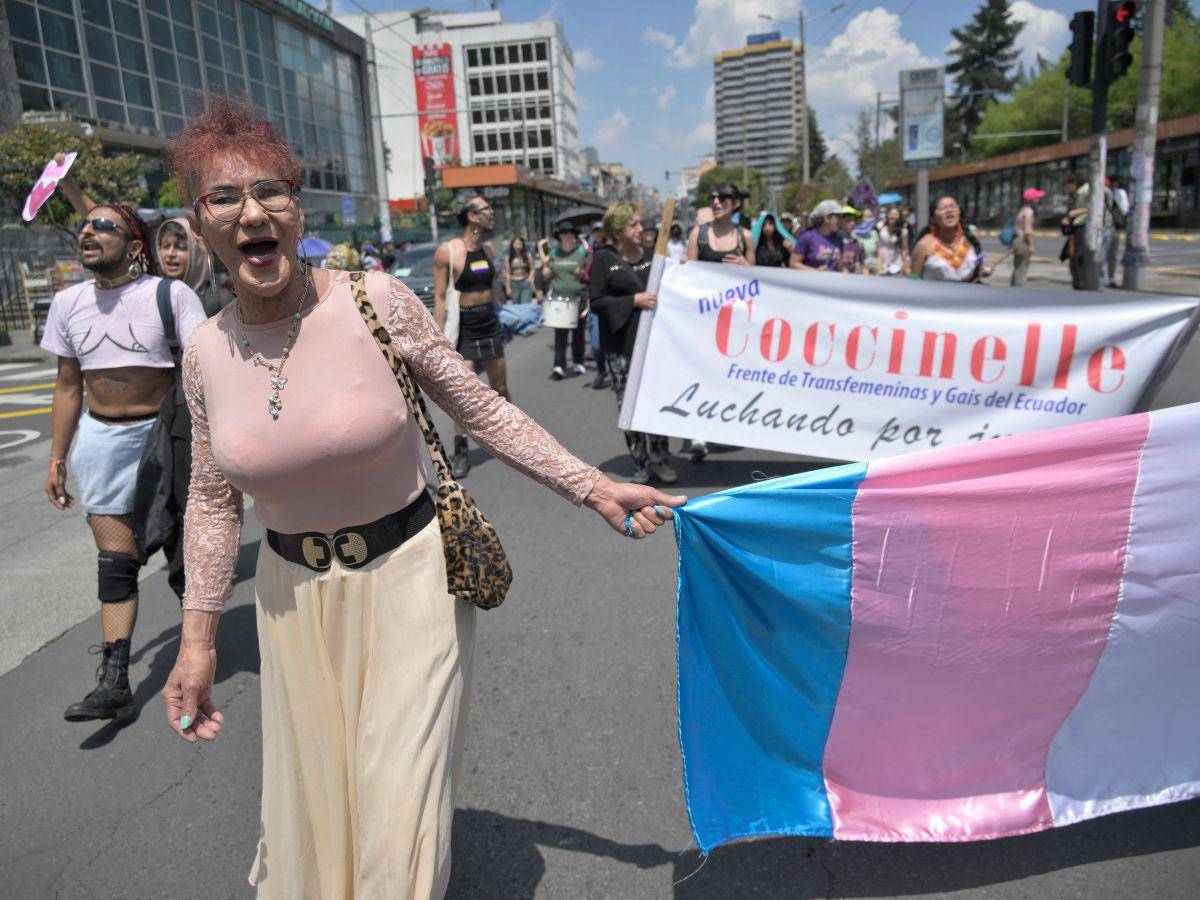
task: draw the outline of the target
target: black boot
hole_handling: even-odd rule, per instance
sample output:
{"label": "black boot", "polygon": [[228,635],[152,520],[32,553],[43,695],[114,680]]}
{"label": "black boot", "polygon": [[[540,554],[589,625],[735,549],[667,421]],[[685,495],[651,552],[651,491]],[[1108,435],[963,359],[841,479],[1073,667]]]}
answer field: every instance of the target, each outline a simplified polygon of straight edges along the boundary
{"label": "black boot", "polygon": [[453,479],[460,480],[469,474],[470,466],[467,445],[467,438],[463,436],[456,436],[454,440],[454,450],[450,460]]}
{"label": "black boot", "polygon": [[97,671],[98,685],[84,699],[69,706],[64,713],[64,719],[73,722],[114,718],[119,721],[131,718],[134,712],[132,693],[129,686],[128,673],[130,646],[130,639],[120,639],[110,644],[106,643],[102,648],[103,657]]}

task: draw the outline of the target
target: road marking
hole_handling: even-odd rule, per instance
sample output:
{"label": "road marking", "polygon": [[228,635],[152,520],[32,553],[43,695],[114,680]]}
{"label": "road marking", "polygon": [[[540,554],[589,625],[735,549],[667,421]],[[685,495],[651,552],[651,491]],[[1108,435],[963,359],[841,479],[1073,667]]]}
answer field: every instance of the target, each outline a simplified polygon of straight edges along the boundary
{"label": "road marking", "polygon": [[11,450],[23,445],[29,443],[42,437],[41,431],[21,429],[14,431],[0,431],[0,452]]}
{"label": "road marking", "polygon": [[6,419],[36,415],[47,414],[52,411],[52,407],[43,408],[16,412],[0,413],[0,419]]}
{"label": "road marking", "polygon": [[0,388],[0,394],[9,394],[32,390],[56,387],[56,382],[45,383],[5,388]]}
{"label": "road marking", "polygon": [[26,362],[21,362],[19,363],[12,363],[0,364],[0,371],[8,371],[21,368],[25,368],[36,363]]}
{"label": "road marking", "polygon": [[0,405],[12,405],[39,406],[53,401],[53,394],[45,393],[38,393],[24,392],[19,393],[0,395]]}
{"label": "road marking", "polygon": [[32,379],[43,378],[49,376],[53,376],[57,374],[57,369],[53,367],[26,372],[21,372],[4,375],[0,375],[0,381],[12,381],[25,378]]}

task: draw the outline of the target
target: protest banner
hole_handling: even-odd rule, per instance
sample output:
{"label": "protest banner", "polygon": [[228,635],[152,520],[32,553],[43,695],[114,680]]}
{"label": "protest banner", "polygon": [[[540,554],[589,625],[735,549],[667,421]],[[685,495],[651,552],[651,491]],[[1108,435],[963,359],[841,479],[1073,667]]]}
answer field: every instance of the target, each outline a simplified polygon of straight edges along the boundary
{"label": "protest banner", "polygon": [[619,425],[644,432],[835,459],[865,460],[1129,414],[1144,409],[1193,334],[1200,316],[1197,297],[1051,292],[695,262],[665,262],[654,316],[643,318]]}
{"label": "protest banner", "polygon": [[680,557],[677,583],[678,703],[687,810],[701,851],[732,840],[772,833],[873,841],[965,841],[1036,832],[1100,816],[1200,796],[1200,606],[1200,518],[1200,403],[999,440],[814,471],[739,487],[692,500],[673,512]]}

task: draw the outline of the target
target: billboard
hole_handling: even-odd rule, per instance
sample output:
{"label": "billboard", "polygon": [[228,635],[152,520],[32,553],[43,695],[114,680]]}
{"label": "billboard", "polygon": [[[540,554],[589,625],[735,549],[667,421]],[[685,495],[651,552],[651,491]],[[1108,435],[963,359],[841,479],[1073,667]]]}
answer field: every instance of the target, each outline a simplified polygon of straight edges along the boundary
{"label": "billboard", "polygon": [[431,158],[436,169],[457,164],[460,156],[457,128],[457,117],[452,62],[452,47],[448,44],[416,46],[412,48],[415,91],[418,110],[418,130],[421,156]]}
{"label": "billboard", "polygon": [[937,160],[944,155],[943,141],[944,69],[940,67],[900,71],[900,135],[902,158],[904,163]]}

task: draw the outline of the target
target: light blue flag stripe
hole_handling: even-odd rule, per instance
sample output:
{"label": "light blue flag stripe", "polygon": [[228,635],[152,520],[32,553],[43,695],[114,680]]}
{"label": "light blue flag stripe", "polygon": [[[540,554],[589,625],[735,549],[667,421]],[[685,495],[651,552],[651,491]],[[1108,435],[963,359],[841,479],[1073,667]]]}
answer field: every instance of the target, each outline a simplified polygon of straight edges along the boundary
{"label": "light blue flag stripe", "polygon": [[718,844],[743,837],[770,834],[833,836],[831,816],[821,766],[846,659],[850,628],[852,506],[867,465],[854,464],[752,484],[697,499],[676,512],[675,525],[679,553],[677,619],[680,736],[688,810],[697,843],[705,854]]}

